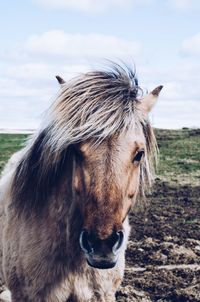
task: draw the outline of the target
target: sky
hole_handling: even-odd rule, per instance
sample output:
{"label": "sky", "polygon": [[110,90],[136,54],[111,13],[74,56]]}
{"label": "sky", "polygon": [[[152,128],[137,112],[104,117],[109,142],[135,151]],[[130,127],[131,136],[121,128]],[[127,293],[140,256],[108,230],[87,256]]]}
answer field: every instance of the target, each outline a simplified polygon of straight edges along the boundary
{"label": "sky", "polygon": [[67,80],[82,72],[103,67],[107,59],[114,61],[124,61],[135,66],[140,86],[145,91],[150,91],[159,85],[164,85],[158,101],[151,114],[150,118],[154,127],[175,129],[185,127],[200,127],[200,0],[75,0],[20,0],[18,1],[1,1],[0,8],[0,129],[34,129],[38,127],[46,110],[55,99],[60,89],[54,75],[59,75]]}

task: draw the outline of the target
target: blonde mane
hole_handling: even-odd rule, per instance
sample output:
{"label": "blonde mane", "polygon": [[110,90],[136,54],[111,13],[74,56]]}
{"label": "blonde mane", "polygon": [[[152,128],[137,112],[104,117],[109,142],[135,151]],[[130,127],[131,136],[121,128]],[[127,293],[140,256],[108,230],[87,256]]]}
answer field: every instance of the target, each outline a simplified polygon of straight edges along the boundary
{"label": "blonde mane", "polygon": [[126,70],[119,66],[111,71],[99,71],[89,72],[74,79],[63,85],[59,97],[50,109],[47,118],[47,124],[49,123],[52,133],[52,139],[53,147],[57,151],[66,147],[66,145],[93,138],[100,141],[110,137],[117,132],[122,131],[129,128],[134,122],[138,122],[140,119],[139,113],[136,108],[138,92],[142,90],[138,87],[135,75],[130,69]]}
{"label": "blonde mane", "polygon": [[107,71],[94,71],[83,74],[62,85],[59,96],[50,108],[42,125],[38,132],[27,145],[25,153],[17,169],[13,180],[12,195],[16,202],[26,200],[28,196],[33,202],[36,205],[41,196],[29,192],[32,183],[42,195],[42,199],[47,199],[49,187],[55,187],[60,179],[66,161],[70,156],[70,147],[82,141],[91,140],[97,145],[107,138],[110,138],[118,133],[122,133],[131,127],[140,128],[144,135],[146,142],[146,155],[144,163],[142,165],[140,191],[144,194],[145,188],[151,184],[153,172],[154,162],[157,152],[157,146],[154,134],[149,122],[144,116],[143,112],[139,109],[140,99],[142,91],[139,86],[135,73],[130,68],[114,65],[112,69]]}

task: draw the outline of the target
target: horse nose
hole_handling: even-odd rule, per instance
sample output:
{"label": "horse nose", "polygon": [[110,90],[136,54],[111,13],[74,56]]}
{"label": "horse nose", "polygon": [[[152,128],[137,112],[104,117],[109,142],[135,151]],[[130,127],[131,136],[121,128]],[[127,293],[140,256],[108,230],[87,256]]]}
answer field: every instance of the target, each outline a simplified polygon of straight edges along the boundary
{"label": "horse nose", "polygon": [[108,252],[112,252],[115,256],[121,247],[123,243],[124,239],[124,233],[122,230],[118,231],[114,231],[111,236],[104,240],[99,239],[94,236],[94,235],[95,234],[91,235],[85,230],[83,230],[80,235],[80,246],[83,251],[89,254],[103,252],[107,251]]}

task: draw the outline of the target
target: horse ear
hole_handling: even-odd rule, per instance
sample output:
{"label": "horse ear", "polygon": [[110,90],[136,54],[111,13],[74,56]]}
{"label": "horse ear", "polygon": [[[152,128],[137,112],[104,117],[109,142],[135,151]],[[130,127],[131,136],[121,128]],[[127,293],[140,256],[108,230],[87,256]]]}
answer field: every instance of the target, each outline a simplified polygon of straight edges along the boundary
{"label": "horse ear", "polygon": [[141,99],[140,100],[140,106],[143,111],[147,113],[149,113],[151,111],[157,100],[161,90],[162,90],[163,86],[161,85],[157,87],[143,98]]}
{"label": "horse ear", "polygon": [[59,84],[62,85],[66,83],[64,79],[57,75],[55,76]]}

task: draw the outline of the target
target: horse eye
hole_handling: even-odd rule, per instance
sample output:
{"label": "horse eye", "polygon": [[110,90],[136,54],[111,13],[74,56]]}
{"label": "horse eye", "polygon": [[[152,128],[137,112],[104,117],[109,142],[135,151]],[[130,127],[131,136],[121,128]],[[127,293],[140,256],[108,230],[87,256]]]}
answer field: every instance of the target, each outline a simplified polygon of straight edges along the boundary
{"label": "horse eye", "polygon": [[140,162],[144,154],[144,150],[139,150],[141,151],[138,151],[133,160],[133,162]]}

